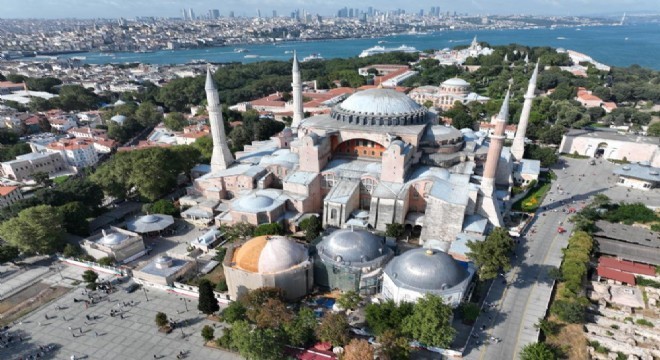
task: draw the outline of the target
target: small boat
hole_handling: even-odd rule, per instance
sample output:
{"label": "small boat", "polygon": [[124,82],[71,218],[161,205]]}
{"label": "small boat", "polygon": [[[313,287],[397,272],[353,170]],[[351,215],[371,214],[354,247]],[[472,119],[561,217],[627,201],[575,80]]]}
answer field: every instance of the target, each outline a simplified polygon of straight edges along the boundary
{"label": "small boat", "polygon": [[563,37],[557,37],[558,40],[564,40],[567,38]]}
{"label": "small boat", "polygon": [[291,54],[295,51],[289,50],[284,51],[285,54]]}
{"label": "small boat", "polygon": [[82,61],[86,60],[86,57],[84,56],[75,56],[70,58],[73,60],[77,60]]}
{"label": "small boat", "polygon": [[234,51],[236,53],[245,53],[250,52],[247,49],[243,48],[235,48]]}
{"label": "small boat", "polygon": [[259,56],[260,55],[249,54],[247,55],[245,55],[244,58],[258,58]]}

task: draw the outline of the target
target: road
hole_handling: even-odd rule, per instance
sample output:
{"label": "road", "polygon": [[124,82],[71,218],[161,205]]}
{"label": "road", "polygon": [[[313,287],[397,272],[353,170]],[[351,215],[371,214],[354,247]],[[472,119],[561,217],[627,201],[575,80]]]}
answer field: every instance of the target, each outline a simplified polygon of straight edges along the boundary
{"label": "road", "polygon": [[[611,171],[617,166],[605,161],[592,166],[585,160],[561,158],[565,160],[564,165],[554,169],[558,179],[553,182],[551,191],[541,204],[546,210],[538,211],[530,226],[536,230],[523,235],[516,249],[516,256],[513,261],[514,268],[506,275],[506,285],[502,276],[496,279],[485,301],[490,304],[494,304],[489,311],[482,315],[475,326],[475,332],[480,341],[472,338],[465,351],[465,357],[469,359],[517,359],[520,351],[525,345],[537,341],[538,333],[534,326],[546,313],[547,305],[550,299],[553,282],[547,275],[549,269],[561,264],[561,249],[567,245],[567,240],[573,225],[567,221],[570,215],[561,211],[569,206],[578,208],[593,195],[602,192],[616,200],[627,194],[635,199],[642,196],[642,192],[633,190],[629,193],[615,186],[615,178]],[[503,340],[496,344],[484,345],[482,341],[491,335]],[[568,231],[563,234],[558,234],[557,229],[560,225]],[[563,188],[563,195],[557,191],[558,187]],[[568,206],[572,197],[576,202]],[[567,205],[561,205],[564,200]]]}

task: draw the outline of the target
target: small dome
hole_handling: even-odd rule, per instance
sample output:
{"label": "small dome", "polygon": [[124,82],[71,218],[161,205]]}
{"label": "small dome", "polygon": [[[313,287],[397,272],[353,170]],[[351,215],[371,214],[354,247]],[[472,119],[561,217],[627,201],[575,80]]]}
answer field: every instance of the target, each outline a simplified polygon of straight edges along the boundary
{"label": "small dome", "polygon": [[367,231],[361,230],[342,229],[335,231],[321,241],[317,247],[322,254],[338,262],[368,262],[387,254],[389,250],[385,245],[383,238],[375,235]]}
{"label": "small dome", "polygon": [[303,245],[283,236],[259,236],[248,241],[238,248],[234,254],[233,261],[238,268],[248,271],[258,273],[275,273],[287,270],[300,264],[308,259],[308,254],[307,250]]}
{"label": "small dome", "polygon": [[413,113],[419,111],[422,107],[405,94],[389,89],[371,89],[357,92],[350,96],[338,106],[342,109],[357,113],[369,114],[396,115]]}
{"label": "small dome", "polygon": [[120,124],[123,124],[127,119],[127,117],[123,115],[116,115],[112,117],[111,118],[110,120]]}
{"label": "small dome", "polygon": [[260,195],[250,195],[242,198],[238,200],[239,205],[244,209],[249,210],[260,210],[265,209],[271,206],[275,201],[271,198],[266,196]]}
{"label": "small dome", "polygon": [[149,214],[151,215],[146,215],[140,218],[140,221],[144,223],[154,223],[158,221],[159,221],[159,217]]}
{"label": "small dome", "polygon": [[112,233],[107,234],[101,238],[99,242],[102,244],[107,245],[118,245],[129,237],[125,234],[123,234],[118,232],[114,232]]}
{"label": "small dome", "polygon": [[162,256],[157,257],[155,261],[155,266],[160,269],[168,268],[172,266],[173,262],[172,258],[166,255],[162,255]]}
{"label": "small dome", "polygon": [[396,285],[421,290],[435,291],[449,289],[459,284],[469,277],[469,272],[465,269],[455,260],[445,253],[441,251],[430,249],[418,248],[406,252],[394,258],[385,268],[385,272]]}
{"label": "small dome", "polygon": [[447,80],[442,83],[443,86],[456,86],[467,87],[471,85],[466,81],[462,79],[458,78],[452,78]]}

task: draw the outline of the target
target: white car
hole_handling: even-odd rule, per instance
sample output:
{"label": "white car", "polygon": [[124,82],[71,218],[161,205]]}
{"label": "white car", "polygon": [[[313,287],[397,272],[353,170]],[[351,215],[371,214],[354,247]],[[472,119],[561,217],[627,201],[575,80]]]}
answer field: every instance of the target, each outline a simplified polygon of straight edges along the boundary
{"label": "white car", "polygon": [[350,331],[351,332],[357,335],[364,336],[372,336],[372,334],[367,331],[363,328],[353,328],[353,327],[349,329]]}

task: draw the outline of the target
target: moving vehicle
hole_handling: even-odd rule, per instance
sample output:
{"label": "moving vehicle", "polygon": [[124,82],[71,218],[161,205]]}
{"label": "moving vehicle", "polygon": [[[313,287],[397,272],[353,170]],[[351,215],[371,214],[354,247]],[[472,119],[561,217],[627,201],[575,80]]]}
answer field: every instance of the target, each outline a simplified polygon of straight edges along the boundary
{"label": "moving vehicle", "polygon": [[561,234],[567,232],[565,231],[567,230],[562,227],[558,227],[557,230],[558,233]]}

